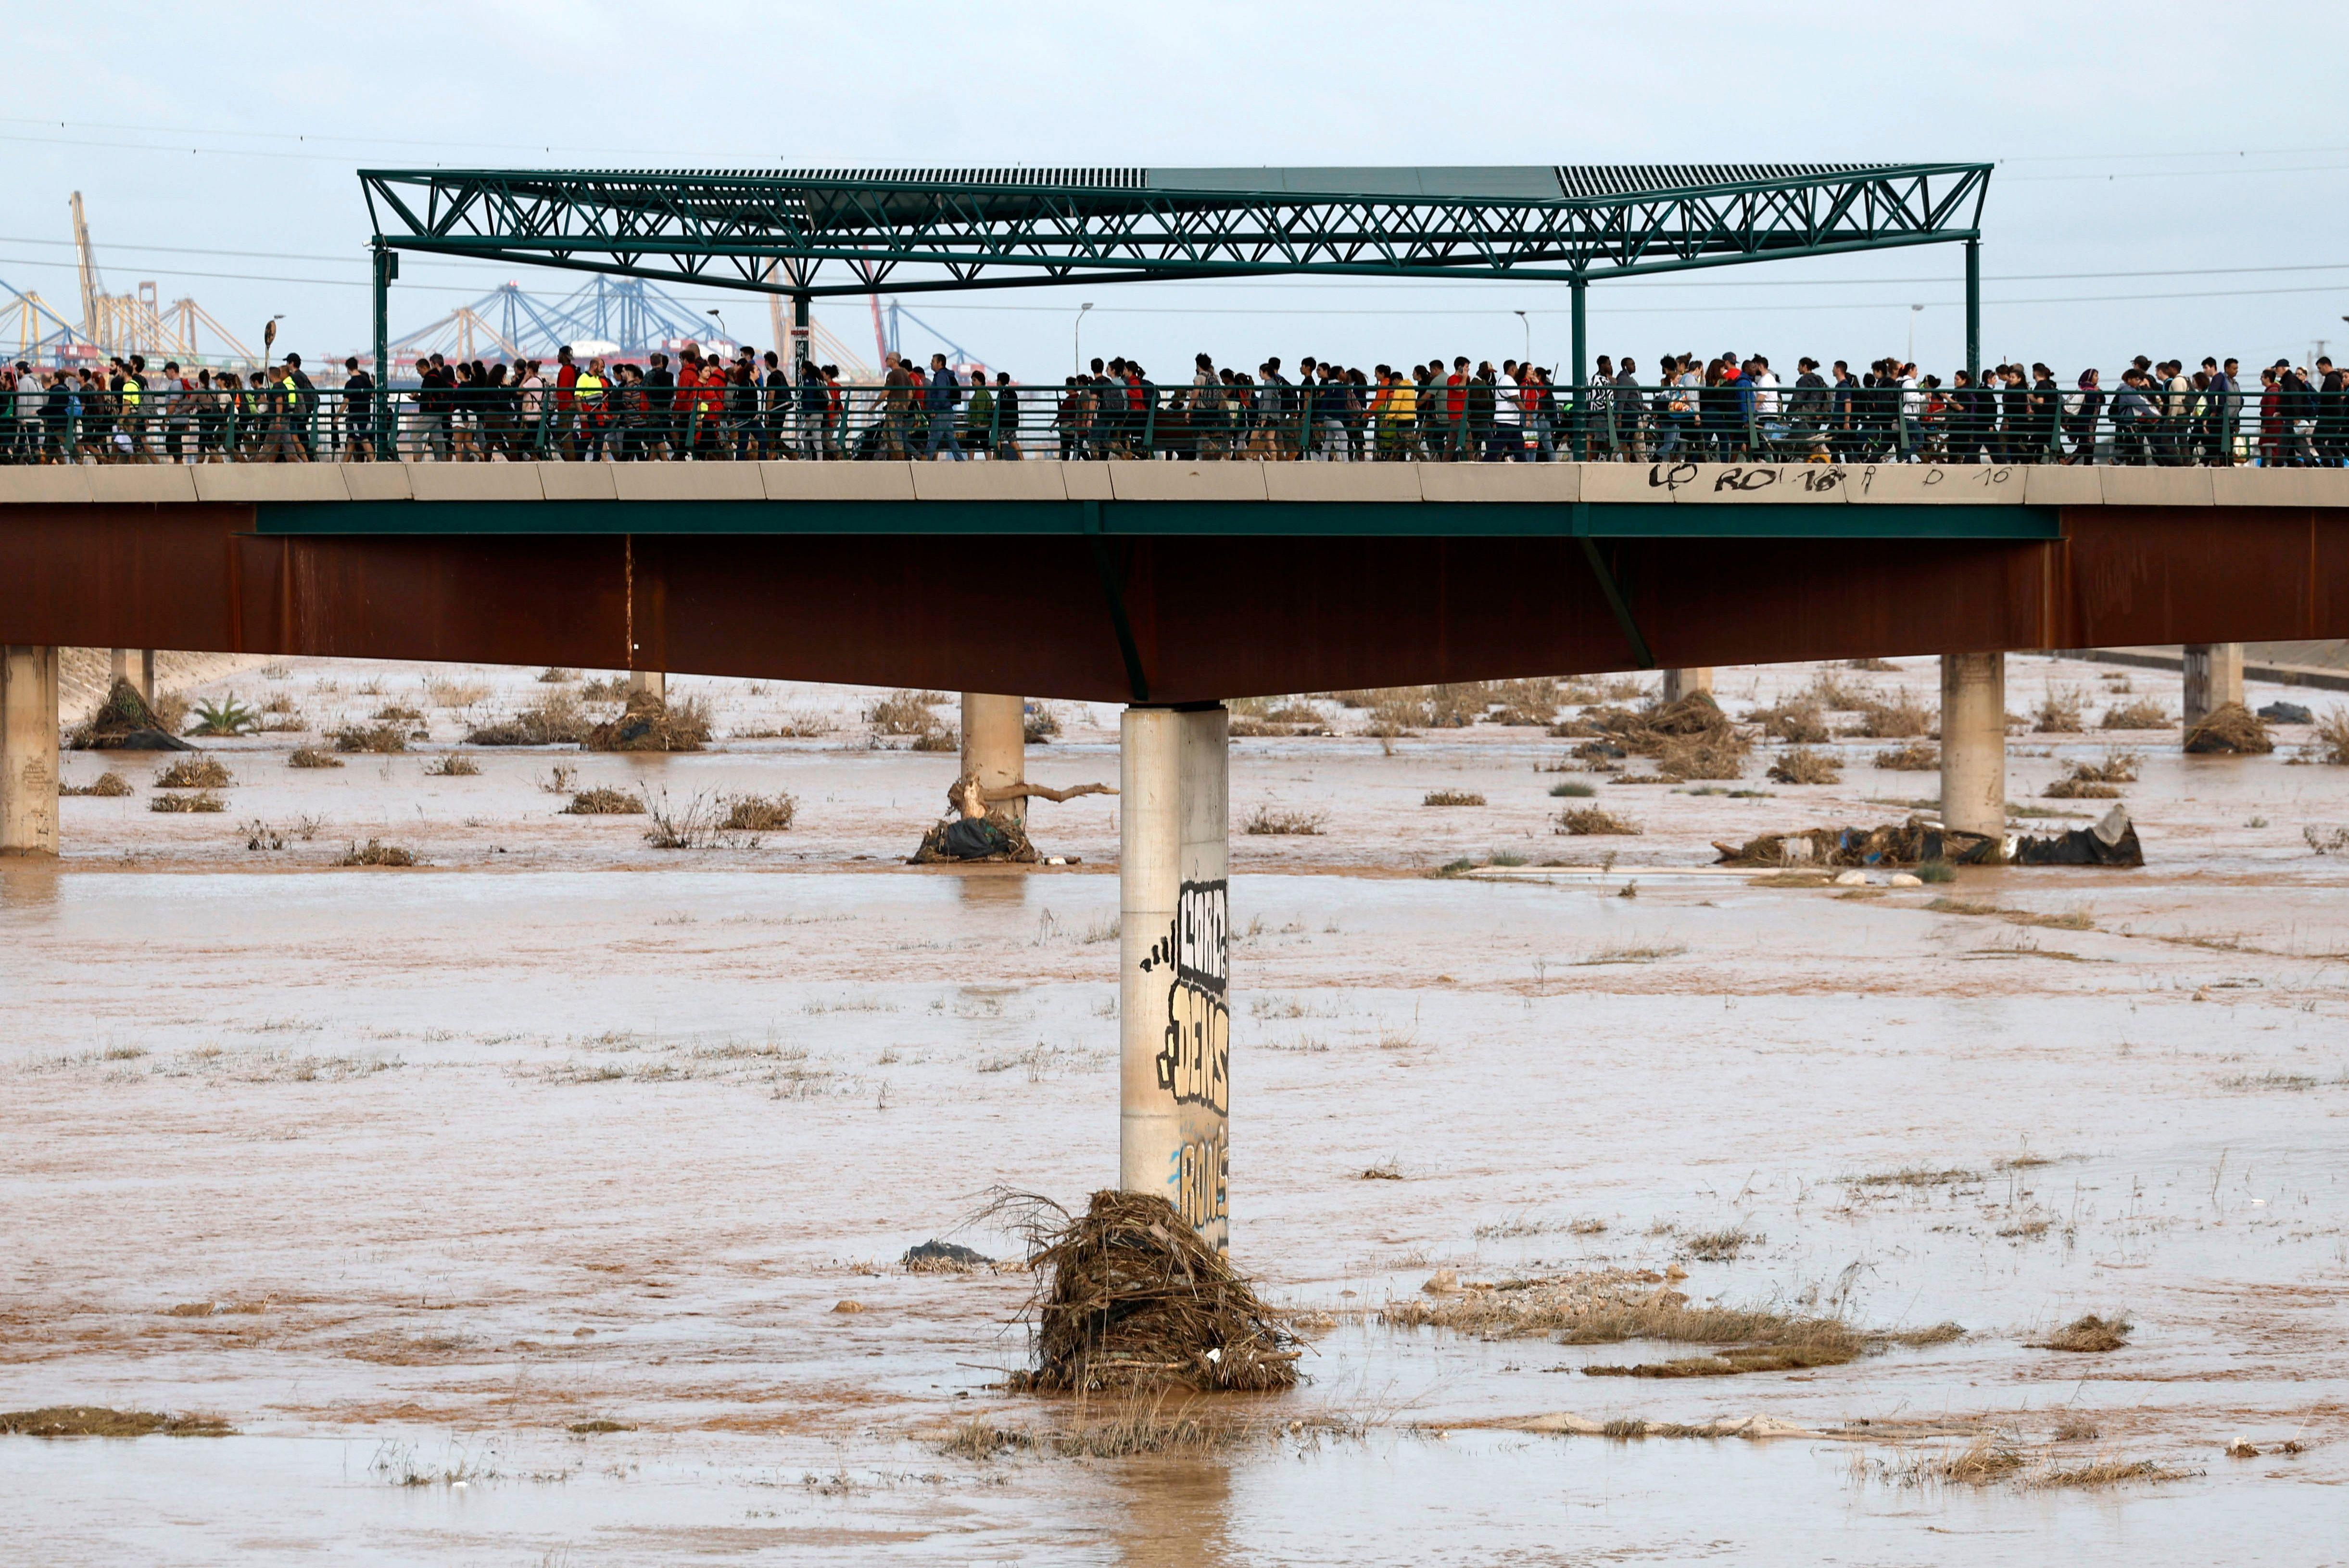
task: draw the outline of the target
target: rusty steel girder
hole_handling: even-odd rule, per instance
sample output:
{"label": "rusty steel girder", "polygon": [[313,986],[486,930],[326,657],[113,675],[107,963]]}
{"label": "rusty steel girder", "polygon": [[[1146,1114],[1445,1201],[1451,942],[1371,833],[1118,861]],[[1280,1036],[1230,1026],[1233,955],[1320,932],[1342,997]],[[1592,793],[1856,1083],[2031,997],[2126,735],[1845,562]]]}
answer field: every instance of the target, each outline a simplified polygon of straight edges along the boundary
{"label": "rusty steel girder", "polygon": [[[1574,538],[959,537],[873,535],[257,535],[250,505],[13,505],[0,514],[0,642],[419,660],[559,665],[1155,702],[1634,668],[1634,631],[1659,665],[1716,665],[2003,649],[2349,636],[2349,511],[2305,509],[2067,507],[2059,541],[1892,539],[1617,539],[1587,549]],[[1620,589],[1624,616],[1609,602],[1601,571]]]}

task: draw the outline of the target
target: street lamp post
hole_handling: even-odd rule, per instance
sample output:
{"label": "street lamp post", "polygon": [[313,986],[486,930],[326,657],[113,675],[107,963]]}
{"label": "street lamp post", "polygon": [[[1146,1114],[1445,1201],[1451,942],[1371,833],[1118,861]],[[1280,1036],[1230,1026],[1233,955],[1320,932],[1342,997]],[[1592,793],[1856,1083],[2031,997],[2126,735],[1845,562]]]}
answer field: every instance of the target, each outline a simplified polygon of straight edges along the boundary
{"label": "street lamp post", "polygon": [[1084,302],[1080,304],[1075,319],[1072,338],[1072,372],[1081,374],[1082,370],[1081,346],[1081,325],[1084,315],[1094,307],[1092,302]]}
{"label": "street lamp post", "polygon": [[1528,312],[1520,309],[1512,312],[1518,316],[1525,333],[1524,364],[1530,364],[1530,328]]}

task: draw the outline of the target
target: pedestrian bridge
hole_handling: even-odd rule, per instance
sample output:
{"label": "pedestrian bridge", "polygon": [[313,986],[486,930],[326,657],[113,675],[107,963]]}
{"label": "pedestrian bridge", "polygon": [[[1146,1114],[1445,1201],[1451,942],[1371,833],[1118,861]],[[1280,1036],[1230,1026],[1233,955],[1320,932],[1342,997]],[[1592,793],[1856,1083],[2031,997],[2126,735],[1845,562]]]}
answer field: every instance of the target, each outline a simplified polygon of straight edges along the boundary
{"label": "pedestrian bridge", "polygon": [[1568,463],[1050,462],[131,464],[0,468],[0,634],[7,642],[634,668],[1160,703],[1523,675],[2045,647],[2338,637],[2349,634],[2349,471],[2314,469]]}

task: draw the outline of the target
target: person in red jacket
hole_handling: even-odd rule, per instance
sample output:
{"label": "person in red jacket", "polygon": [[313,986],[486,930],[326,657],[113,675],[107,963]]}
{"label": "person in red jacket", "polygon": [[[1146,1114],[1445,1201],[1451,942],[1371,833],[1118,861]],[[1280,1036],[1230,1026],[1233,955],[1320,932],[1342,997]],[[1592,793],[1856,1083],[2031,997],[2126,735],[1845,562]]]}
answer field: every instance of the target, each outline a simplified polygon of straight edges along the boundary
{"label": "person in red jacket", "polygon": [[571,347],[566,344],[557,349],[558,368],[555,382],[555,402],[554,449],[565,460],[574,456],[574,438],[577,425],[577,406],[574,389],[579,377],[579,368],[574,363]]}
{"label": "person in red jacket", "polygon": [[702,373],[700,356],[697,346],[688,343],[681,348],[673,404],[674,436],[673,446],[676,457],[687,458],[698,437],[692,416],[698,399],[698,389]]}

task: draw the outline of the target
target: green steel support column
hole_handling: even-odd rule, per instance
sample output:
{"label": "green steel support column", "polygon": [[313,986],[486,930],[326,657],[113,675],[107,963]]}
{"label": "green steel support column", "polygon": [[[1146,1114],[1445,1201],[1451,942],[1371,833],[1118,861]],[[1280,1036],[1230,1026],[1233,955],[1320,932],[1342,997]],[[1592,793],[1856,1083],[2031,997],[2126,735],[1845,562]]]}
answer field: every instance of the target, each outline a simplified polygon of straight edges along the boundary
{"label": "green steel support column", "polygon": [[791,331],[791,358],[793,382],[804,380],[806,367],[811,356],[811,295],[805,292],[796,292],[792,295],[792,314]]}
{"label": "green steel support column", "polygon": [[373,339],[374,373],[379,386],[388,378],[388,286],[398,275],[398,254],[378,239],[373,246],[372,267]]}
{"label": "green steel support column", "polygon": [[1977,238],[1965,241],[1965,365],[1971,380],[1979,387],[1982,371],[1981,357],[1981,296],[1980,242]]}
{"label": "green steel support column", "polygon": [[1571,347],[1573,453],[1578,461],[1588,458],[1584,428],[1586,409],[1588,406],[1587,281],[1578,274],[1571,282]]}
{"label": "green steel support column", "polygon": [[371,273],[373,315],[372,323],[373,374],[376,385],[374,414],[377,428],[375,444],[378,457],[382,457],[383,434],[394,428],[389,402],[390,370],[389,364],[388,299],[388,284],[398,274],[398,254],[379,239],[373,243]]}

